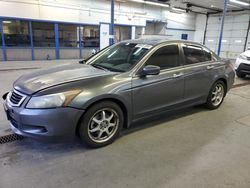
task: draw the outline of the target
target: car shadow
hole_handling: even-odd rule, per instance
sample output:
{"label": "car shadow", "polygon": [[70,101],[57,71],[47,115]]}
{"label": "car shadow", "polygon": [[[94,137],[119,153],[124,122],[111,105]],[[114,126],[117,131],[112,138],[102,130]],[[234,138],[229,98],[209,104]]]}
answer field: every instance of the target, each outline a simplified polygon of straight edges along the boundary
{"label": "car shadow", "polygon": [[[13,142],[6,145],[11,145],[15,150],[15,148],[21,151],[28,151],[34,153],[43,153],[52,155],[55,154],[62,153],[81,152],[85,152],[95,150],[95,148],[89,148],[86,144],[82,143],[78,137],[77,138],[64,140],[60,139],[45,141],[35,140],[30,138],[26,138],[22,140]],[[196,107],[183,108],[183,109],[166,112],[162,113],[158,115],[143,119],[136,122],[132,124],[129,128],[125,129],[121,132],[121,137],[117,139],[119,139],[123,136],[145,129],[155,126],[159,125],[164,122],[165,123],[180,118],[196,113],[207,110],[202,106],[194,106]],[[1,154],[0,157],[1,159]]]}
{"label": "car shadow", "polygon": [[207,110],[203,105],[199,105],[197,106],[189,107],[176,110],[169,111],[160,113],[159,115],[148,117],[137,121],[131,124],[131,125],[129,128],[125,129],[122,131],[122,135],[126,135],[134,132],[149,128],[165,123],[187,116],[204,111],[208,111]]}

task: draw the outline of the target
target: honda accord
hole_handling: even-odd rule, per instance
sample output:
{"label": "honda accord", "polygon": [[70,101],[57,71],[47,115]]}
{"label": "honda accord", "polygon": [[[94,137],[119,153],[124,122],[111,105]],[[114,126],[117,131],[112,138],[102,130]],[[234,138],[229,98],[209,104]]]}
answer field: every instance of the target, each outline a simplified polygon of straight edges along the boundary
{"label": "honda accord", "polygon": [[92,147],[100,147],[109,144],[116,139],[123,128],[127,128],[134,122],[148,116],[153,116],[166,111],[194,105],[203,104],[210,109],[217,109],[221,104],[226,94],[233,84],[235,75],[233,66],[227,62],[222,61],[216,54],[204,46],[197,43],[178,40],[146,39],[138,39],[121,42],[113,45],[102,50],[88,59],[79,63],[64,65],[24,75],[14,82],[12,91],[4,95],[4,106],[11,128],[16,134],[36,138],[50,138],[77,135],[88,145]]}

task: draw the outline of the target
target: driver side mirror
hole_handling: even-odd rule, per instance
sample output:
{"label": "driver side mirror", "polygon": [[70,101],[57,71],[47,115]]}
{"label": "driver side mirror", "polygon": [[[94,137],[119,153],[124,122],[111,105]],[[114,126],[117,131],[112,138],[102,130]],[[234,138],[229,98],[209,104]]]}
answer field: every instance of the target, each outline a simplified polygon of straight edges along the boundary
{"label": "driver side mirror", "polygon": [[144,67],[140,74],[141,76],[154,75],[158,75],[160,72],[160,67],[158,66],[152,65],[148,65]]}

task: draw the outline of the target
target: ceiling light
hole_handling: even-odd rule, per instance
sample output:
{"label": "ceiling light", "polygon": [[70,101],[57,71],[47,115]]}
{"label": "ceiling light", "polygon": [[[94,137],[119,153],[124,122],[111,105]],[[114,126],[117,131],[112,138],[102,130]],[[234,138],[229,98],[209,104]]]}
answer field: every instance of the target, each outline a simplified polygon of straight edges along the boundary
{"label": "ceiling light", "polygon": [[157,6],[164,7],[169,7],[169,5],[167,4],[159,3],[150,1],[138,0],[131,0],[131,1],[139,3],[144,3],[145,4]]}
{"label": "ceiling light", "polygon": [[249,6],[250,4],[242,1],[236,0],[230,0],[230,2],[234,3],[245,6]]}
{"label": "ceiling light", "polygon": [[242,40],[235,40],[235,43],[242,43]]}
{"label": "ceiling light", "polygon": [[8,24],[12,23],[10,22],[12,21],[5,21],[7,20],[3,21],[3,23]]}
{"label": "ceiling light", "polygon": [[158,6],[165,7],[169,7],[169,5],[168,4],[158,3],[149,1],[145,1],[146,4]]}
{"label": "ceiling light", "polygon": [[187,11],[184,9],[172,7],[172,10],[176,11],[185,12]]}

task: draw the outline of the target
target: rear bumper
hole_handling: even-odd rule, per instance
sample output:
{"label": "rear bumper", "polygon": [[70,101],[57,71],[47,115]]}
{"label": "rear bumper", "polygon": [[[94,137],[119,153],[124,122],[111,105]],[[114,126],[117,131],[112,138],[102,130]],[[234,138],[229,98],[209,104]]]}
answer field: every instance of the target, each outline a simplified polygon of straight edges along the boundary
{"label": "rear bumper", "polygon": [[24,136],[40,139],[50,139],[66,137],[73,137],[75,134],[75,132],[78,121],[84,112],[84,110],[77,109],[68,107],[63,108],[43,109],[28,109],[20,107],[14,107],[10,106],[7,102],[4,102],[4,107],[8,120],[9,120],[11,129],[17,134]]}

